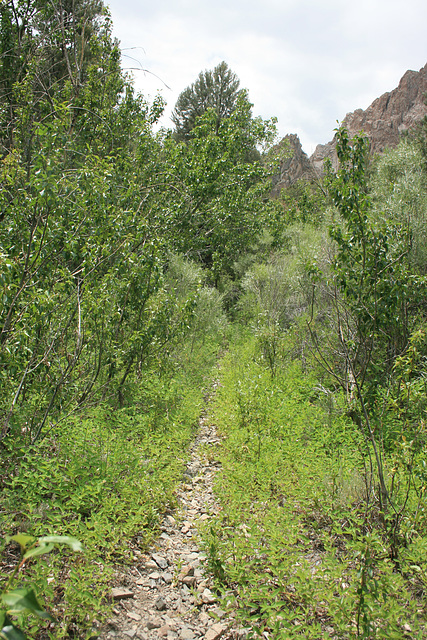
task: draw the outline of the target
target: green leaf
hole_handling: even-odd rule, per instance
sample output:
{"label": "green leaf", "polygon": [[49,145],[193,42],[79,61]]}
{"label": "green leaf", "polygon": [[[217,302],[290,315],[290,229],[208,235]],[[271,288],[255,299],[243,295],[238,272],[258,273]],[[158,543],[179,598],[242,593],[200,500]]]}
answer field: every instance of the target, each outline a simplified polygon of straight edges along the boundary
{"label": "green leaf", "polygon": [[24,555],[25,559],[29,558],[34,557],[48,553],[54,548],[54,544],[52,543],[47,543],[43,542],[43,543],[33,547],[27,551]]}
{"label": "green leaf", "polygon": [[52,535],[54,536],[47,536],[39,538],[38,541],[40,543],[64,544],[70,547],[74,551],[83,551],[83,546],[79,540],[71,536],[58,536]]}
{"label": "green leaf", "polygon": [[26,636],[19,628],[15,626],[5,612],[0,612],[0,638],[3,638],[7,640],[26,640]]}
{"label": "green leaf", "polygon": [[7,536],[6,539],[9,544],[10,541],[14,541],[16,542],[21,546],[21,550],[23,551],[31,544],[36,540],[33,536],[29,536],[25,534],[20,533],[13,536]]}
{"label": "green leaf", "polygon": [[16,589],[2,594],[1,599],[4,605],[8,608],[11,613],[28,612],[34,613],[41,618],[53,620],[52,616],[43,609],[36,596],[34,590],[30,589]]}

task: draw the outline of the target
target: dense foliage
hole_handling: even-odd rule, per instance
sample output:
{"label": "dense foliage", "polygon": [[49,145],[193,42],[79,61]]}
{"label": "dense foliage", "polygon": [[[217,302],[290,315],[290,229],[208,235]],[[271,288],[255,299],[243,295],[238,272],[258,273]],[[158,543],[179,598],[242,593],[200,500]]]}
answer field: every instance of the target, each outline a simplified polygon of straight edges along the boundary
{"label": "dense foliage", "polygon": [[[273,136],[273,125],[252,118],[248,100],[239,101],[228,119],[224,111],[219,127],[212,109],[195,122],[190,144],[178,143],[169,132],[153,132],[164,105],[158,98],[150,106],[121,71],[119,44],[112,39],[109,15],[100,0],[44,2],[37,0],[11,0],[0,5],[1,94],[0,367],[1,535],[23,533],[33,540],[48,533],[78,537],[86,551],[76,569],[62,569],[62,559],[55,553],[49,563],[28,564],[27,574],[62,621],[58,629],[47,619],[27,623],[32,635],[67,637],[75,633],[86,635],[106,606],[104,595],[113,562],[130,560],[129,540],[142,549],[153,536],[161,512],[173,503],[173,489],[184,464],[185,448],[196,424],[204,385],[227,326],[221,295],[211,285],[232,272],[232,263],[258,235],[269,215],[260,194],[265,194],[267,169],[244,155]],[[7,632],[10,616],[2,617],[6,638],[20,633],[17,626]],[[4,569],[17,551],[8,547]]]}
{"label": "dense foliage", "polygon": [[[335,175],[330,169],[324,184],[330,198],[324,200],[322,220],[309,223],[299,205],[285,230],[282,248],[248,269],[242,281],[243,294],[239,302],[241,319],[251,326],[222,362],[222,387],[214,403],[212,419],[227,437],[220,453],[224,467],[217,489],[224,510],[204,535],[210,566],[227,601],[237,608],[243,624],[259,636],[279,638],[424,638],[426,633],[425,599],[426,581],[426,404],[425,243],[419,231],[424,228],[427,214],[426,182],[419,142],[407,138],[396,148],[371,162],[363,136],[350,140],[345,129],[337,130],[339,170]],[[288,213],[290,195],[282,199]]]}
{"label": "dense foliage", "polygon": [[[111,37],[111,21],[101,0],[58,1],[9,0],[0,4],[0,289],[0,529],[2,536],[2,638],[22,638],[21,626],[38,639],[95,635],[109,608],[105,597],[114,564],[132,562],[156,535],[160,514],[174,505],[174,493],[202,405],[203,390],[221,353],[221,385],[211,411],[224,436],[222,477],[217,489],[223,512],[204,533],[210,567],[226,597],[255,635],[278,638],[302,637],[377,638],[425,637],[426,530],[426,256],[427,198],[426,125],[380,158],[371,159],[363,136],[350,140],[344,128],[337,131],[339,171],[328,172],[322,185],[296,184],[274,202],[269,197],[274,158],[260,154],[274,142],[274,122],[254,118],[247,94],[224,62],[182,93],[175,112],[177,131],[154,130],[164,105],[159,97],[149,105],[121,70],[119,45]],[[21,580],[19,546],[23,554],[28,608],[10,609],[12,583]],[[61,556],[53,545],[64,543],[79,550],[78,539],[85,549],[73,566],[67,551]]]}
{"label": "dense foliage", "polygon": [[[302,337],[300,327],[282,337],[280,358],[273,379],[257,337],[246,334],[221,363],[221,386],[212,407],[211,417],[227,438],[215,455],[223,463],[216,490],[223,510],[203,531],[210,569],[216,577],[224,603],[236,610],[241,626],[252,630],[253,637],[293,638],[420,638],[426,635],[424,599],[426,584],[426,532],[424,454],[421,450],[414,452],[407,439],[385,460],[386,471],[395,481],[394,499],[405,501],[398,534],[400,539],[398,559],[391,552],[392,543],[376,511],[370,507],[369,480],[366,474],[369,458],[363,435],[347,414],[345,395],[325,386],[321,372],[306,352],[303,367],[296,347]],[[413,464],[413,484],[408,492],[408,460]]]}
{"label": "dense foliage", "polygon": [[[209,111],[197,126],[190,147],[154,134],[151,127],[161,112],[161,101],[150,106],[138,95],[121,72],[118,45],[111,40],[109,19],[95,2],[76,4],[67,12],[63,6],[18,3],[3,5],[3,22],[18,34],[16,57],[25,43],[26,56],[17,76],[9,82],[10,114],[6,129],[13,132],[5,142],[2,166],[2,206],[1,251],[3,296],[1,309],[2,435],[23,433],[33,444],[62,419],[84,405],[115,396],[123,406],[127,385],[152,357],[156,358],[185,329],[194,308],[197,291],[188,291],[178,300],[165,280],[170,251],[179,251],[211,268],[216,280],[248,242],[252,240],[263,225],[263,204],[259,201],[265,169],[258,163],[244,162],[244,152],[270,134],[267,126],[252,119],[246,102],[217,130]],[[51,62],[53,44],[38,40],[56,33],[58,53],[63,52],[65,59]]]}

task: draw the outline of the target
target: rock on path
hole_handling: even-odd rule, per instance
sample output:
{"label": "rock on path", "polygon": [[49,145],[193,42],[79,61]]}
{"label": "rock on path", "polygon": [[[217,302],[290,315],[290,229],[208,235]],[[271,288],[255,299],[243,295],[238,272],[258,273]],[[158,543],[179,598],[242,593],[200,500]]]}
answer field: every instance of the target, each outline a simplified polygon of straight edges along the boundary
{"label": "rock on path", "polygon": [[112,596],[115,602],[114,617],[101,631],[100,640],[156,640],[160,638],[167,640],[211,640],[244,639],[246,630],[238,629],[231,615],[222,611],[211,588],[211,577],[204,572],[203,563],[205,556],[198,547],[196,524],[210,519],[218,510],[213,494],[213,481],[218,463],[208,461],[204,452],[220,442],[213,427],[203,413],[199,423],[199,432],[191,448],[191,457],[184,475],[185,481],[178,489],[179,512],[176,516],[166,515],[162,524],[162,533],[151,552],[140,557],[137,568],[133,568],[122,580],[123,587],[112,589]]}

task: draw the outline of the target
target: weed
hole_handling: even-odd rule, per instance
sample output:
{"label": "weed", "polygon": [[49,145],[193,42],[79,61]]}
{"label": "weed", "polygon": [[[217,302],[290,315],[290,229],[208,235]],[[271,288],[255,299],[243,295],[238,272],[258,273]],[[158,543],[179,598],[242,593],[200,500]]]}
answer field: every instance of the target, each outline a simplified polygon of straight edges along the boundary
{"label": "weed", "polygon": [[[317,639],[335,637],[341,639],[402,638],[411,628],[410,637],[422,639],[426,632],[422,602],[425,586],[425,518],[423,505],[424,467],[406,446],[405,452],[394,455],[395,491],[407,491],[407,483],[400,481],[400,471],[406,472],[408,455],[416,475],[413,489],[408,493],[407,507],[415,517],[403,519],[407,548],[400,549],[401,563],[398,568],[391,557],[379,510],[366,511],[365,493],[364,456],[369,457],[357,428],[345,414],[341,395],[335,392],[333,400],[307,361],[304,372],[298,362],[281,362],[272,378],[268,363],[258,360],[256,338],[250,340],[245,333],[244,345],[237,342],[221,363],[221,384],[211,406],[213,420],[224,437],[220,452],[222,467],[215,490],[223,508],[204,534],[210,568],[220,587],[234,593],[233,604],[243,625],[251,628],[252,636],[285,639],[297,637]],[[408,524],[417,522],[415,529]]]}
{"label": "weed", "polygon": [[[2,502],[0,508],[0,530],[1,534],[23,532],[28,536],[41,537],[53,534],[76,537],[84,544],[85,554],[71,561],[66,554],[60,559],[55,553],[26,568],[26,575],[39,593],[43,593],[47,607],[59,621],[53,632],[48,621],[38,618],[29,622],[29,633],[34,637],[38,634],[57,639],[73,636],[82,638],[91,634],[108,617],[111,606],[107,597],[115,566],[132,562],[134,549],[145,550],[158,532],[161,514],[177,505],[174,490],[181,478],[188,447],[198,423],[206,381],[216,361],[218,346],[203,336],[204,344],[189,342],[174,358],[175,363],[160,371],[156,368],[141,372],[140,386],[135,388],[133,404],[119,408],[106,402],[74,416],[70,416],[34,446],[13,447],[11,442],[3,441],[0,458],[8,472],[2,474]],[[9,576],[13,564],[5,556],[0,558],[2,573]]]}

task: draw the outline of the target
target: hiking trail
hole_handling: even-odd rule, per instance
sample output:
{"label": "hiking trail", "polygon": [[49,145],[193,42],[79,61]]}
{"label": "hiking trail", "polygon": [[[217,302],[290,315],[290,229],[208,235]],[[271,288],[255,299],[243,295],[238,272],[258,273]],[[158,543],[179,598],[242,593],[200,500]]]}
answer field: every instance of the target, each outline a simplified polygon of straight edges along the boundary
{"label": "hiking trail", "polygon": [[[162,638],[169,640],[219,640],[244,640],[249,630],[238,627],[232,613],[227,614],[219,606],[218,599],[212,589],[212,578],[204,569],[203,565],[206,555],[199,547],[197,524],[207,521],[219,511],[213,492],[214,479],[220,464],[208,453],[220,443],[215,426],[208,420],[206,409],[201,412],[198,432],[190,448],[190,457],[184,473],[184,480],[177,488],[178,507],[174,515],[170,513],[165,516],[161,525],[161,534],[149,551],[141,553],[135,565],[116,578],[120,586],[112,589],[112,597],[115,602],[112,619],[102,628],[99,640],[155,640]],[[209,403],[209,394],[204,399]]]}

